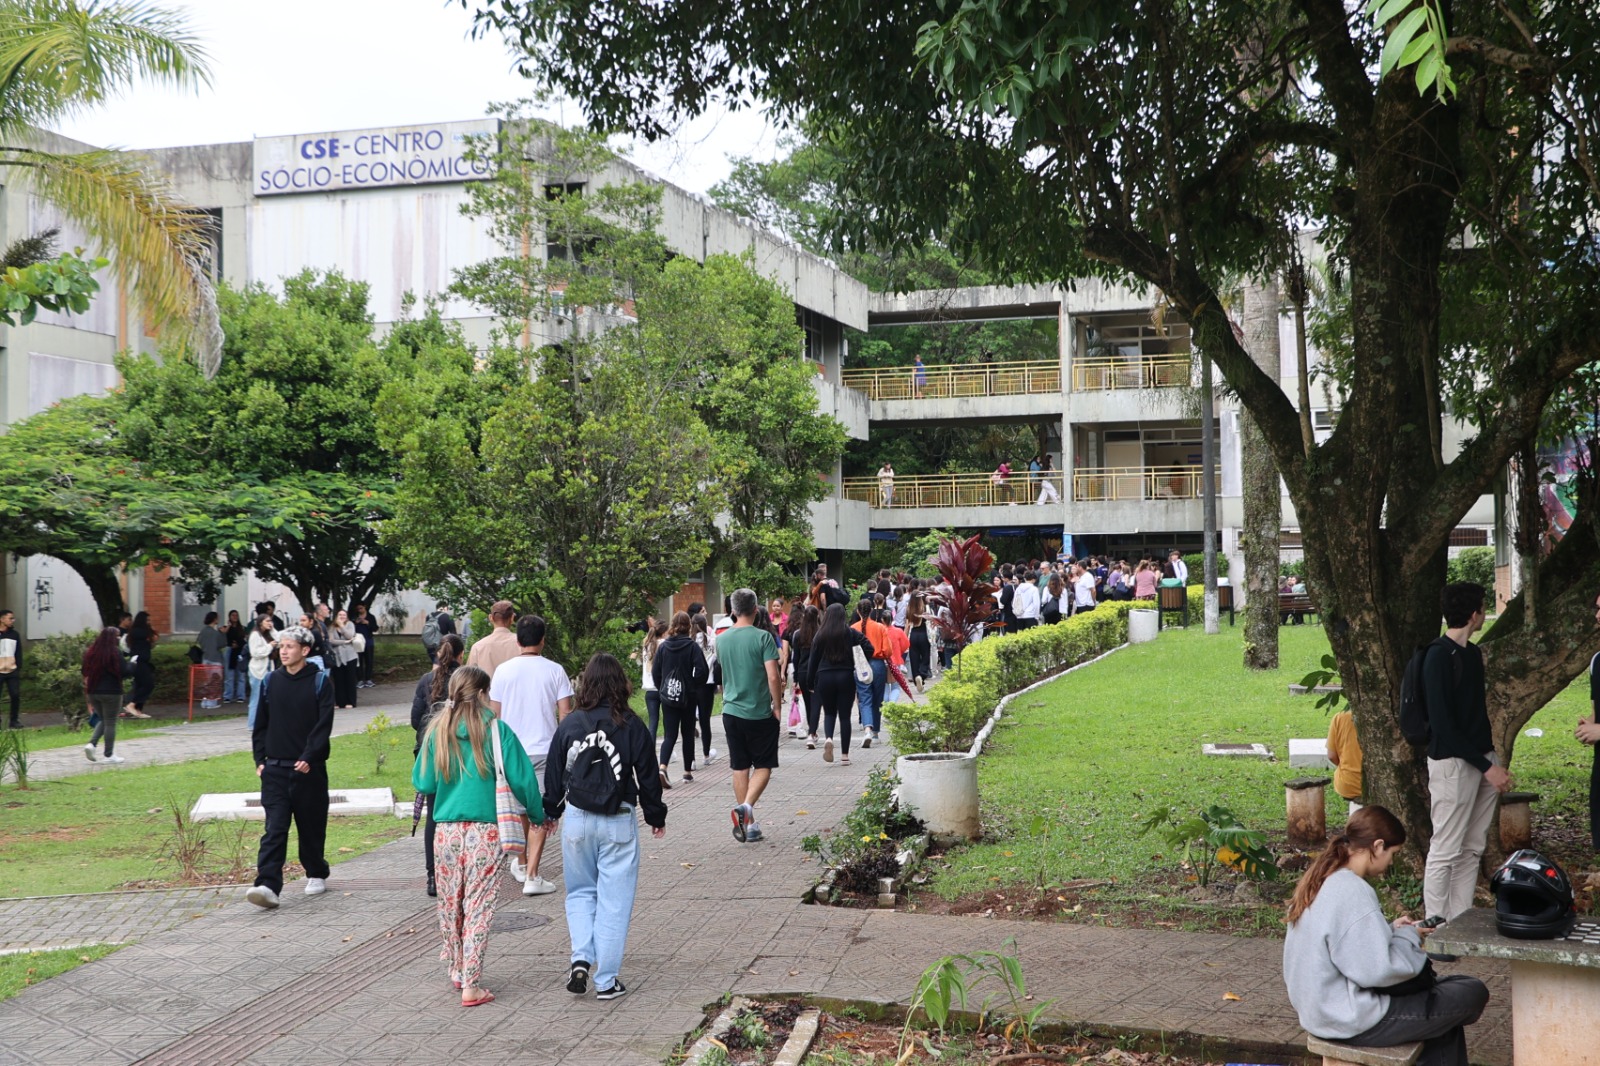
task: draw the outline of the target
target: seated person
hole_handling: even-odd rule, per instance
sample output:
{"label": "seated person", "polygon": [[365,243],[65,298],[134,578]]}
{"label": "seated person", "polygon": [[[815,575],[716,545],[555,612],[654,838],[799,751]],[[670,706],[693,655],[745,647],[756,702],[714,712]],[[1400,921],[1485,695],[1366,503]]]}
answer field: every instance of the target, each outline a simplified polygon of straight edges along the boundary
{"label": "seated person", "polygon": [[1488,990],[1481,980],[1463,975],[1433,977],[1416,922],[1406,917],[1386,922],[1376,893],[1366,880],[1383,876],[1405,840],[1405,829],[1391,812],[1380,806],[1367,806],[1352,816],[1343,834],[1336,836],[1299,879],[1289,909],[1283,961],[1287,993],[1303,1028],[1313,1035],[1358,1046],[1384,1047],[1420,1041],[1425,1045],[1417,1066],[1468,1066],[1464,1027],[1477,1021],[1488,1001]]}
{"label": "seated person", "polygon": [[1331,721],[1327,741],[1327,758],[1334,766],[1333,786],[1336,793],[1349,801],[1349,814],[1353,816],[1362,806],[1362,752],[1354,726],[1352,712],[1345,710],[1334,715]]}

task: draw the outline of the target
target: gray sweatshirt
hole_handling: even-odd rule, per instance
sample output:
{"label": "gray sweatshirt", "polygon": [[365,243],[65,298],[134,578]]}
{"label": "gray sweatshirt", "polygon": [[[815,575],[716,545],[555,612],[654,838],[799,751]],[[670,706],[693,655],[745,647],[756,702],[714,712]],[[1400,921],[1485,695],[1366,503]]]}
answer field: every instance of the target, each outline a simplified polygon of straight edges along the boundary
{"label": "gray sweatshirt", "polygon": [[1345,867],[1329,876],[1306,912],[1287,929],[1284,950],[1284,974],[1288,995],[1306,1032],[1325,1039],[1346,1039],[1361,1034],[1383,1020],[1391,998],[1370,990],[1401,983],[1421,972],[1427,960],[1418,932],[1412,927],[1393,928],[1384,917],[1375,891],[1359,876]]}

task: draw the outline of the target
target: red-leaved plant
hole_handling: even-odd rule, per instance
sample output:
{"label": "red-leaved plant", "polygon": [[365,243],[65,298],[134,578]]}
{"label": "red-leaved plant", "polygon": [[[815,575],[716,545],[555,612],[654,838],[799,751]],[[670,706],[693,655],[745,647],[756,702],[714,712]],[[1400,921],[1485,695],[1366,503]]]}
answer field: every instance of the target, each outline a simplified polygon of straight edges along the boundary
{"label": "red-leaved plant", "polygon": [[[943,582],[931,598],[944,609],[934,617],[946,644],[958,654],[977,634],[994,609],[997,584],[984,579],[993,567],[994,557],[979,541],[978,534],[968,539],[950,538],[941,542],[934,561]],[[956,661],[958,673],[960,666],[959,657]]]}

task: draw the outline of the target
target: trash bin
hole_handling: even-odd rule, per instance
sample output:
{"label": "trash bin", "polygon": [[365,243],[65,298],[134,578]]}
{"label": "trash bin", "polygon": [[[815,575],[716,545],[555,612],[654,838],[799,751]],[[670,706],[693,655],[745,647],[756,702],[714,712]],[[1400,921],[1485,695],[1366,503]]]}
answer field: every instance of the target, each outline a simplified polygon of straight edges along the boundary
{"label": "trash bin", "polygon": [[1129,612],[1129,643],[1142,643],[1155,640],[1159,632],[1159,611],[1147,609],[1137,609]]}
{"label": "trash bin", "polygon": [[902,804],[924,823],[931,839],[941,844],[977,840],[981,833],[976,765],[976,757],[964,752],[938,752],[902,756],[897,761],[896,769],[900,782],[899,794]]}

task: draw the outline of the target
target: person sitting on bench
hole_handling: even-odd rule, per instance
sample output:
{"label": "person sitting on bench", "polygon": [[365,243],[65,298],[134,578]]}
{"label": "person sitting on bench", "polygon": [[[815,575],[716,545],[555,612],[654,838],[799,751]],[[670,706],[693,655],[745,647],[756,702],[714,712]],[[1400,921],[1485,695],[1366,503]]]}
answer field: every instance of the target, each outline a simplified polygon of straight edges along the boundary
{"label": "person sitting on bench", "polygon": [[1406,916],[1387,923],[1377,895],[1366,879],[1382,877],[1405,841],[1405,829],[1391,812],[1380,806],[1366,806],[1352,815],[1343,833],[1335,837],[1300,878],[1290,904],[1283,959],[1285,984],[1303,1029],[1315,1036],[1360,1047],[1387,1047],[1420,1041],[1425,1044],[1417,1066],[1469,1066],[1464,1027],[1477,1021],[1489,1001],[1484,982],[1465,975],[1436,977],[1420,941],[1425,930]]}

